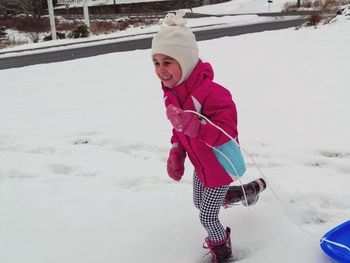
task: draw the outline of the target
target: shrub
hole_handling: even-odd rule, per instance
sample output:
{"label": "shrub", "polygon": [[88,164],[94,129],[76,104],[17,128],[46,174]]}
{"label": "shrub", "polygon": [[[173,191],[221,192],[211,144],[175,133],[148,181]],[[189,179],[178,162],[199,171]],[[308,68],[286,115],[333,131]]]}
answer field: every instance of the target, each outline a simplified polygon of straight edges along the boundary
{"label": "shrub", "polygon": [[81,23],[77,25],[68,35],[69,38],[77,38],[88,37],[90,33],[88,26],[84,23]]}
{"label": "shrub", "polygon": [[[63,32],[61,32],[57,31],[56,33],[57,39],[65,39],[66,37],[65,33]],[[43,39],[44,41],[48,41],[52,40],[52,34],[48,34],[50,35],[46,35]]]}
{"label": "shrub", "polygon": [[319,24],[322,19],[322,16],[320,14],[316,13],[312,14],[306,24],[306,26],[315,26]]}
{"label": "shrub", "polygon": [[27,36],[31,39],[33,43],[38,43],[39,41],[39,39],[40,37],[38,32],[27,32],[27,34],[26,32]]}
{"label": "shrub", "polygon": [[4,26],[0,26],[0,39],[6,39],[7,37],[6,27]]}
{"label": "shrub", "polygon": [[123,21],[118,21],[116,25],[116,29],[120,31],[127,29],[129,27],[131,23],[129,20],[121,20]]}

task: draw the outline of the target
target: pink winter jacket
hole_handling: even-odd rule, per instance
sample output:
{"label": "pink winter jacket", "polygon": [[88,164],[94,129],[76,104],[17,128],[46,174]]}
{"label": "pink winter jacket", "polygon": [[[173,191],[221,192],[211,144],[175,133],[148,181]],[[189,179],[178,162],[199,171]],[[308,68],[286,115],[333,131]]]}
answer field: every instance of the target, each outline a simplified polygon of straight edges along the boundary
{"label": "pink winter jacket", "polygon": [[[208,118],[214,123],[226,131],[232,137],[238,141],[237,122],[237,113],[235,104],[229,91],[213,81],[214,73],[210,63],[199,62],[189,77],[185,82],[171,89],[163,86],[165,107],[172,104],[185,110],[192,110],[200,113]],[[224,145],[230,141],[228,137],[209,123],[206,123],[201,125],[198,135],[194,138],[188,137],[182,132],[177,131],[173,128],[173,135],[171,139],[171,143],[176,143],[187,152],[188,156],[191,161],[200,180],[204,187],[219,187],[230,184],[233,180],[233,178],[219,161],[214,151],[207,144],[215,147]]]}

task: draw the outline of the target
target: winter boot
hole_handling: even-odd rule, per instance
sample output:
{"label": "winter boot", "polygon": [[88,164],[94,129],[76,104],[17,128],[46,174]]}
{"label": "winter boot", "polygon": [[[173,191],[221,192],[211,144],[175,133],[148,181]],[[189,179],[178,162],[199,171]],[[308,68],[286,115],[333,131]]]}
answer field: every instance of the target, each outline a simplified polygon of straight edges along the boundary
{"label": "winter boot", "polygon": [[230,186],[228,191],[225,197],[224,206],[224,207],[228,207],[235,203],[242,201],[243,206],[249,206],[253,205],[257,202],[259,198],[259,194],[266,189],[266,182],[261,178],[244,185],[243,186],[246,197],[246,200],[241,186]]}
{"label": "winter boot", "polygon": [[226,263],[233,262],[230,235],[231,230],[228,226],[226,229],[226,238],[224,241],[218,242],[212,242],[208,237],[204,240],[206,244],[203,244],[203,248],[209,249],[211,254],[212,254],[212,262],[215,263]]}

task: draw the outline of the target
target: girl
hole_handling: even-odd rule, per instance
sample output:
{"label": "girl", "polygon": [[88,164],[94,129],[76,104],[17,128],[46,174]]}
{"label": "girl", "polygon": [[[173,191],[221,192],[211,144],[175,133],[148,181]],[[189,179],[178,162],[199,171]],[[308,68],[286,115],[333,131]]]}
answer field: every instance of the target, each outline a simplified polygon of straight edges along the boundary
{"label": "girl", "polygon": [[[194,204],[199,210],[200,222],[209,234],[205,240],[213,258],[213,262],[229,262],[232,257],[232,252],[230,240],[230,228],[224,228],[220,222],[218,217],[221,206],[244,200],[242,188],[235,186],[229,186],[236,175],[241,176],[245,170],[244,162],[236,143],[232,142],[228,136],[205,120],[200,118],[195,114],[186,110],[196,111],[221,128],[238,142],[237,119],[236,107],[228,90],[213,81],[214,73],[210,64],[202,62],[199,58],[197,44],[194,34],[185,26],[186,22],[183,18],[183,14],[167,14],[164,20],[165,24],[154,37],[152,43],[152,56],[156,74],[161,81],[163,91],[167,117],[174,128],[171,140],[172,145],[167,162],[167,172],[172,179],[179,181],[184,173],[184,164],[186,153],[194,167],[193,184],[193,192]],[[246,197],[244,205],[251,205],[257,201],[259,194],[265,188],[264,181],[260,179],[252,183],[244,186]],[[232,162],[234,167],[222,156],[227,155]]]}

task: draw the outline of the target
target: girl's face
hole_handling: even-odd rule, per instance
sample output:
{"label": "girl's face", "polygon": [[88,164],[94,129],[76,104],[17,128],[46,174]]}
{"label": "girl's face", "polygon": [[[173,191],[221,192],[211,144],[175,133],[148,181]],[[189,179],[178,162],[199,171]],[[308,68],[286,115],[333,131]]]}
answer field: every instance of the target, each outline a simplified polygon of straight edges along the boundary
{"label": "girl's face", "polygon": [[172,88],[176,86],[181,79],[182,75],[182,72],[180,64],[173,58],[162,54],[155,54],[153,57],[153,61],[155,68],[155,72],[156,74],[162,82],[165,87]]}

